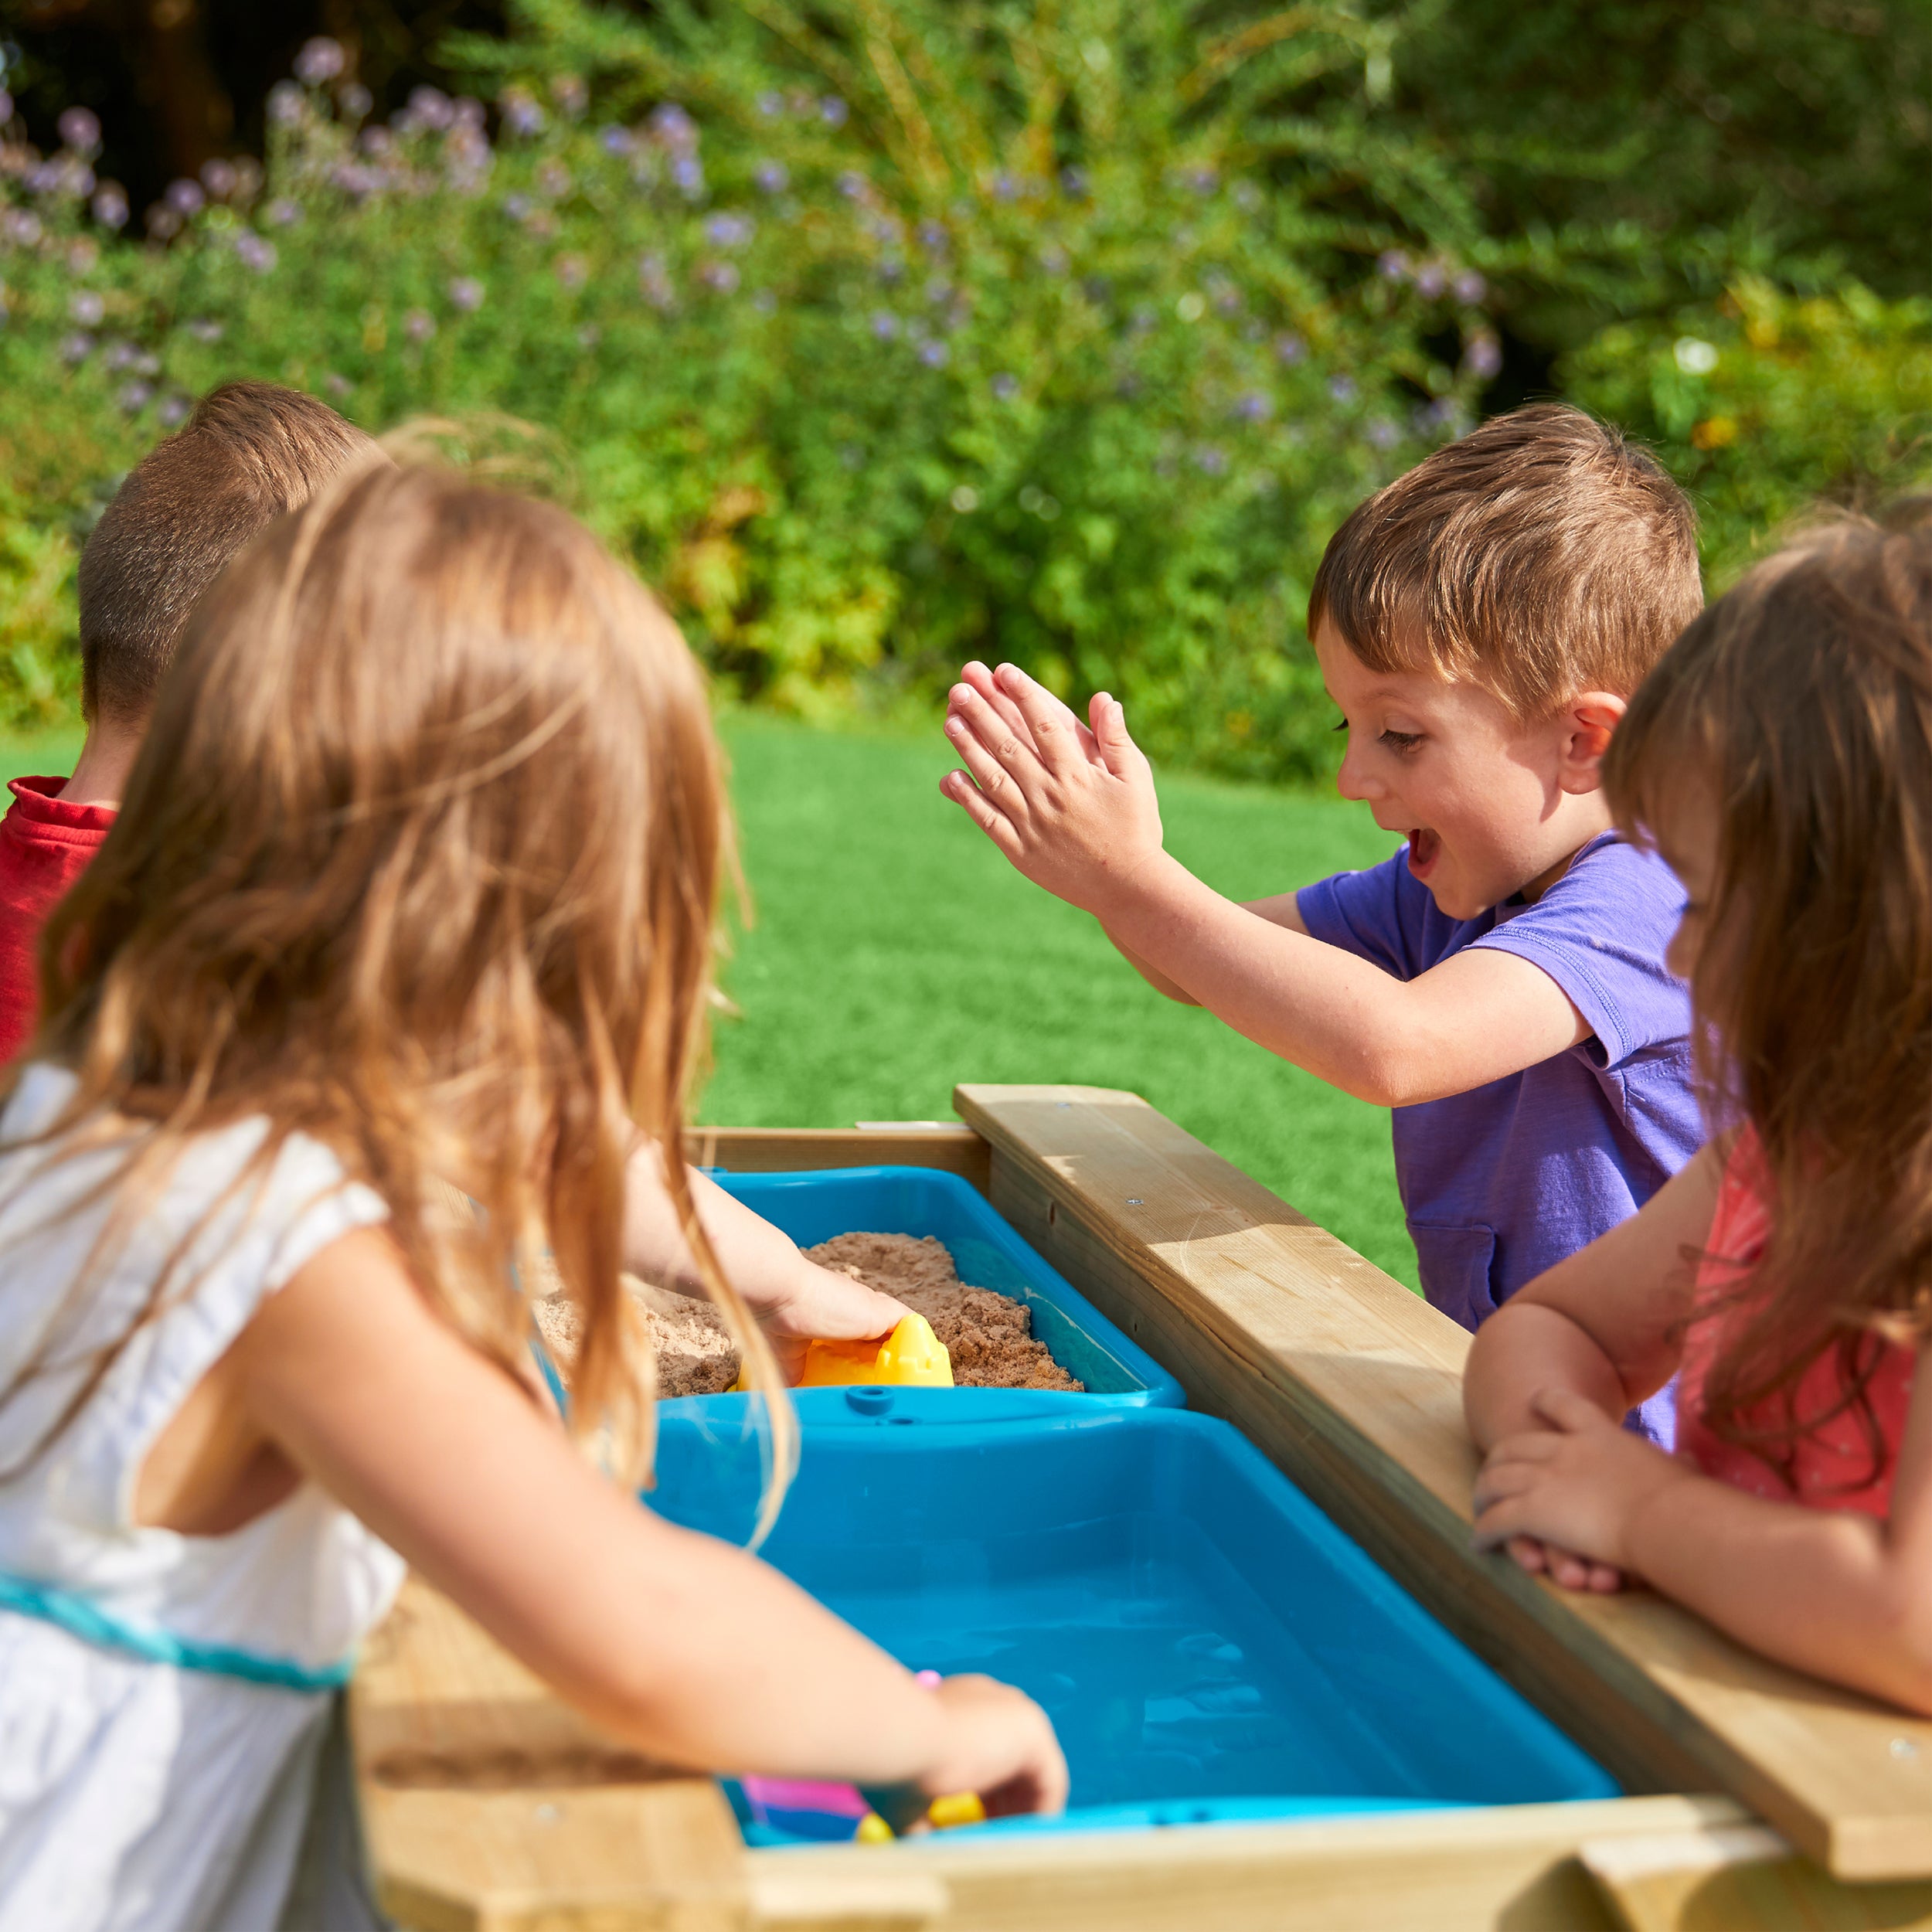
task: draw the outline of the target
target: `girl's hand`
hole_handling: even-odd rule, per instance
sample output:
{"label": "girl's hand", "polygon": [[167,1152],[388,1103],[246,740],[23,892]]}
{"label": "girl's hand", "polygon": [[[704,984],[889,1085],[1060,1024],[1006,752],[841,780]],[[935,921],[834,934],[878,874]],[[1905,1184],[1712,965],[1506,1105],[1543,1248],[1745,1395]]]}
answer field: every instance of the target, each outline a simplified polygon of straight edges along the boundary
{"label": "girl's hand", "polygon": [[1080,909],[1100,914],[1120,887],[1161,860],[1164,837],[1150,764],[1128,733],[1122,706],[1104,692],[1094,696],[1087,726],[1053,695],[1015,667],[1005,665],[991,675],[975,664],[950,692],[946,733],[967,770],[947,774],[941,789],[974,820],[1023,875]]}
{"label": "girl's hand", "polygon": [[1038,1705],[1017,1689],[981,1675],[945,1678],[932,1693],[946,1713],[940,1755],[916,1781],[920,1791],[927,1800],[961,1792],[978,1793],[990,1818],[1032,1813],[1059,1814],[1065,1808],[1069,1781],[1065,1760],[1049,1720]]}
{"label": "girl's hand", "polygon": [[1475,1542],[1479,1549],[1506,1546],[1525,1568],[1543,1570],[1565,1588],[1605,1588],[1632,1571],[1628,1539],[1632,1521],[1658,1492],[1691,1476],[1683,1464],[1621,1427],[1592,1402],[1572,1392],[1553,1389],[1538,1393],[1532,1402],[1532,1414],[1544,1427],[1502,1440],[1489,1452],[1476,1483]]}
{"label": "girl's hand", "polygon": [[886,1336],[911,1312],[903,1304],[847,1275],[821,1267],[800,1256],[782,1295],[753,1304],[753,1312],[773,1345],[787,1383],[794,1382],[803,1369],[807,1344],[811,1340],[866,1340]]}

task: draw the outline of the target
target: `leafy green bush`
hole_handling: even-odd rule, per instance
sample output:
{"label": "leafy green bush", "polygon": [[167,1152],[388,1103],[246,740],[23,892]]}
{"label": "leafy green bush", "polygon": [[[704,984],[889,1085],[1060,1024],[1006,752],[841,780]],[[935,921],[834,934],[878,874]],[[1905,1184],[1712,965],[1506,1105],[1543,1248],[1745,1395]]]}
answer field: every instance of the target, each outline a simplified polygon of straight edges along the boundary
{"label": "leafy green bush", "polygon": [[1619,325],[1604,332],[1565,364],[1566,383],[1581,401],[1647,437],[1699,502],[1708,577],[1719,590],[1816,502],[1866,505],[1920,484],[1932,467],[1932,301],[1885,301],[1859,284],[1846,284],[1829,294],[1792,294],[1757,277],[1740,280],[1720,303],[1652,323]]}
{"label": "leafy green bush", "polygon": [[495,109],[424,92],[387,127],[367,124],[327,43],[274,96],[267,175],[175,185],[142,245],[100,236],[122,209],[88,179],[89,129],[49,162],[15,150],[0,230],[11,318],[0,347],[0,462],[30,482],[23,552],[43,573],[126,464],[214,381],[246,372],[303,384],[376,428],[417,413],[502,413],[541,427],[574,464],[581,506],[665,593],[732,693],[799,713],[929,700],[968,655],[1015,658],[1064,692],[1110,684],[1156,751],[1261,775],[1313,772],[1328,759],[1299,631],[1305,587],[1325,536],[1352,503],[1464,421],[1495,357],[1481,277],[1457,260],[1390,259],[1337,293],[1309,264],[1376,242],[1375,230],[1338,228],[1319,196],[1251,179],[1244,61],[1361,60],[1359,45],[1315,20],[1292,50],[1205,44],[1179,7],[963,7],[947,0],[826,0],[808,21],[764,0],[710,12],[668,5],[651,26],[566,0],[532,0],[519,39],[461,47]]}

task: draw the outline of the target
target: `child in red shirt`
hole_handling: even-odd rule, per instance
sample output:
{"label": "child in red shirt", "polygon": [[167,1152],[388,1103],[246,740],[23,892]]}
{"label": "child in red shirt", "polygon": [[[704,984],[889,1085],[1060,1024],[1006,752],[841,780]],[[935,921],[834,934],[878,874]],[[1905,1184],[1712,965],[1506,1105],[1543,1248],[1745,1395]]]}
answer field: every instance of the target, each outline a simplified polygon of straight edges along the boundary
{"label": "child in red shirt", "polygon": [[[1484,1462],[1475,1492],[1476,1540],[1570,1587],[1607,1590],[1638,1578],[1774,1659],[1924,1713],[1932,1709],[1932,1380],[1917,1378],[1932,1327],[1932,517],[1908,505],[1884,524],[1846,519],[1761,565],[1688,628],[1640,688],[1605,760],[1605,783],[1619,823],[1660,850],[1686,893],[1670,963],[1690,981],[1708,1107],[1725,1129],[1635,1216],[1527,1286],[1477,1336],[1465,1374],[1465,1410]],[[1668,1457],[1615,1426],[1625,1410],[1674,1373],[1680,1376],[1678,1454]]]}
{"label": "child in red shirt", "polygon": [[194,604],[233,556],[284,512],[307,502],[327,481],[376,448],[370,439],[326,406],[303,393],[263,382],[234,382],[210,392],[184,428],[150,452],[125,480],[88,539],[80,564],[78,594],[86,741],[73,774],[13,780],[15,802],[0,823],[0,1062],[12,1059],[34,1031],[38,1005],[38,944],[45,920],[107,838],[145,729],[155,690]]}

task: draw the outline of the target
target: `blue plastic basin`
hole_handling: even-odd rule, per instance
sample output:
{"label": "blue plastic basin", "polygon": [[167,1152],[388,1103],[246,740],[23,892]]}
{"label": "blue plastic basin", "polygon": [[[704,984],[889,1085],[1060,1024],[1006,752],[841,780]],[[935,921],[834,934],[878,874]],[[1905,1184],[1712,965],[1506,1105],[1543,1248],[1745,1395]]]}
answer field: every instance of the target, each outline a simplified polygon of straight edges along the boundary
{"label": "blue plastic basin", "polygon": [[[856,1401],[842,1388],[797,1390],[793,1395],[804,1427],[860,1426],[882,1427],[910,1420],[1006,1419],[1106,1408],[1182,1406],[1181,1385],[1026,1244],[975,1190],[958,1175],[926,1168],[880,1167],[766,1174],[714,1173],[719,1185],[805,1247],[843,1233],[862,1231],[936,1237],[950,1250],[962,1281],[1009,1295],[1029,1306],[1034,1334],[1064,1368],[1085,1384],[1087,1393],[981,1389],[895,1389]],[[707,1414],[725,1434],[736,1434],[747,1405],[743,1396],[688,1396],[662,1405],[664,1417],[679,1411]]]}
{"label": "blue plastic basin", "polygon": [[[1602,1798],[1617,1791],[1609,1777],[1430,1617],[1226,1423],[1167,1408],[1091,1408],[1001,1422],[930,1422],[894,1434],[845,1428],[808,1430],[799,1471],[765,1556],[911,1668],[985,1672],[1022,1686],[1051,1714],[1072,1767],[1072,1802],[1065,1821],[988,1824],[981,1832],[1080,1828]],[[756,1457],[665,1404],[652,1506],[675,1522],[742,1541],[753,1522],[757,1485]],[[750,1827],[754,1842],[792,1842],[768,1827]]]}

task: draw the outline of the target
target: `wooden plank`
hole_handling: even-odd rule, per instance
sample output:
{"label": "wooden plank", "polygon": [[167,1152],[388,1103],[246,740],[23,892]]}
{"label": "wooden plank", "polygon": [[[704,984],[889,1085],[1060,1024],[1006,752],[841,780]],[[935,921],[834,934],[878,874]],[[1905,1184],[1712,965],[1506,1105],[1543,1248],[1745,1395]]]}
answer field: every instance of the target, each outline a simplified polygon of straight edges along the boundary
{"label": "wooden plank", "polygon": [[1170,1932],[1183,1927],[1225,1932],[1614,1932],[1614,1922],[1574,1855],[1580,1843],[1740,1825],[1743,1815],[1726,1801],[1672,1797],[1258,1825],[1172,1828],[1158,1831],[959,1840],[944,1837],[879,1848],[842,1847],[750,1853],[757,1932],[802,1932],[855,1921],[808,1916],[811,1902],[836,1900],[841,1884],[883,1883],[876,1875],[896,1868],[944,1886],[944,1915],[924,1922],[940,1932]]}
{"label": "wooden plank", "polygon": [[693,1164],[741,1172],[785,1172],[879,1165],[930,1167],[960,1175],[984,1194],[988,1185],[989,1150],[985,1140],[969,1128],[954,1124],[884,1122],[849,1129],[804,1130],[708,1127],[690,1129],[688,1141]]}
{"label": "wooden plank", "polygon": [[729,1807],[714,1781],[655,1766],[571,1712],[444,1598],[412,1577],[392,1613],[366,1645],[350,1695],[349,1721],[363,1831],[379,1903],[399,1925],[416,1932],[738,1932],[750,1922],[743,1845]]}
{"label": "wooden plank", "polygon": [[1461,1420],[1458,1382],[1468,1339],[1458,1328],[1132,1095],[1087,1087],[964,1087],[956,1091],[957,1109],[994,1146],[990,1197],[1026,1237],[1180,1378],[1193,1406],[1230,1418],[1450,1627],[1580,1740],[1634,1791],[1722,1789],[1736,1796],[1841,1878],[1862,1880],[1932,1876],[1932,1725],[1766,1662],[1648,1592],[1600,1598],[1565,1594],[1469,1546],[1469,1492],[1476,1465]]}
{"label": "wooden plank", "polygon": [[1832,1879],[1774,1833],[1760,1826],[1706,1825],[1696,1830],[1585,1842],[1579,1860],[1600,1890],[1622,1932],[1712,1932],[1734,1927],[1740,1932],[1878,1932],[1880,1928],[1932,1927],[1932,1886],[1922,1883],[1849,1886]]}

